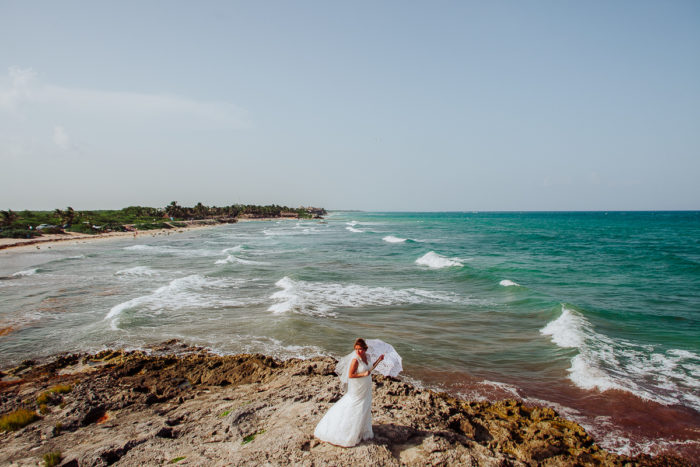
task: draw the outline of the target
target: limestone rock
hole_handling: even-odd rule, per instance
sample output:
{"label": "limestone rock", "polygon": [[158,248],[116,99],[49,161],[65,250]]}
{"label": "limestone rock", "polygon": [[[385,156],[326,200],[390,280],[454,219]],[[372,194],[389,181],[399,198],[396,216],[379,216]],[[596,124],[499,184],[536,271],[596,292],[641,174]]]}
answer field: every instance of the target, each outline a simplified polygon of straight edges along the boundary
{"label": "limestone rock", "polygon": [[179,458],[177,465],[292,465],[313,466],[336,465],[477,465],[482,466],[529,465],[690,465],[680,458],[640,456],[633,458],[611,454],[599,448],[581,426],[562,418],[551,409],[526,406],[518,401],[506,400],[495,403],[464,401],[444,394],[418,389],[396,378],[374,377],[373,422],[375,438],[352,448],[341,448],[314,439],[313,428],[331,405],[341,397],[340,383],[333,373],[336,361],[327,357],[281,361],[262,355],[216,356],[173,340],[144,352],[106,351],[93,355],[60,355],[42,366],[33,361],[3,373],[7,376],[21,374],[21,380],[0,386],[3,414],[27,405],[53,384],[69,384],[73,387],[40,420],[16,432],[0,434],[0,465],[38,465],[44,452],[61,451],[66,466],[138,465],[165,464]]}

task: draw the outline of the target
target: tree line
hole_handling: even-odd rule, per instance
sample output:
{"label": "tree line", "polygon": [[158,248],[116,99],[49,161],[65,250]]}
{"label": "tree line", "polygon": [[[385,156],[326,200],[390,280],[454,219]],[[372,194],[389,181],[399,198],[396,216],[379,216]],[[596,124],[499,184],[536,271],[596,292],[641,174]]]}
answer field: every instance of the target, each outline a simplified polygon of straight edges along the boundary
{"label": "tree line", "polygon": [[221,207],[204,205],[200,202],[191,207],[182,206],[174,201],[162,208],[139,206],[131,206],[118,210],[78,211],[69,206],[64,209],[56,209],[52,211],[25,211],[0,210],[0,237],[28,238],[47,233],[62,233],[69,231],[87,233],[97,233],[107,231],[121,231],[133,228],[145,230],[160,228],[170,228],[181,226],[176,222],[211,219],[221,222],[235,222],[240,217],[273,217],[319,218],[327,213],[324,208],[305,207],[293,208],[277,205],[261,205],[237,204]]}

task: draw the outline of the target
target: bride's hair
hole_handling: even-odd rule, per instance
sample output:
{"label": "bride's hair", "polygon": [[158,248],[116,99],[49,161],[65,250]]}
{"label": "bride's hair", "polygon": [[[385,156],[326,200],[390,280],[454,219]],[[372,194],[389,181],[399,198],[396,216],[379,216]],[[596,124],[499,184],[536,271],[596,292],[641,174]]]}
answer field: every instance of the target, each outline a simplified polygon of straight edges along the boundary
{"label": "bride's hair", "polygon": [[364,339],[360,338],[356,339],[354,346],[358,346],[359,345],[362,349],[367,350],[368,348],[367,344],[365,343]]}

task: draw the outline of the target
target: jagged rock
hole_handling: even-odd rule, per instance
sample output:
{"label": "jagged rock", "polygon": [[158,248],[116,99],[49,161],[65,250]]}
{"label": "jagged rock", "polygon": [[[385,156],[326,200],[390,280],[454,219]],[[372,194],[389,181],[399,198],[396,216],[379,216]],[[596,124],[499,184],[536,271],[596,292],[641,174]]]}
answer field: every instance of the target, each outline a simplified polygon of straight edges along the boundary
{"label": "jagged rock", "polygon": [[19,432],[0,434],[0,458],[12,465],[37,465],[42,453],[61,450],[66,464],[83,466],[164,464],[178,457],[190,465],[409,465],[477,465],[482,466],[529,465],[690,465],[680,458],[639,456],[632,458],[610,454],[599,448],[581,426],[561,418],[551,409],[526,406],[519,401],[467,402],[444,394],[418,389],[395,378],[374,377],[373,416],[375,438],[352,448],[341,448],[313,439],[313,428],[330,406],[341,397],[340,383],[333,373],[336,361],[327,357],[278,361],[263,355],[216,356],[174,341],[152,347],[148,352],[103,351],[95,355],[63,355],[42,366],[24,366],[20,383],[0,386],[3,413],[21,407],[54,383],[72,384],[73,390],[62,395],[62,405]]}

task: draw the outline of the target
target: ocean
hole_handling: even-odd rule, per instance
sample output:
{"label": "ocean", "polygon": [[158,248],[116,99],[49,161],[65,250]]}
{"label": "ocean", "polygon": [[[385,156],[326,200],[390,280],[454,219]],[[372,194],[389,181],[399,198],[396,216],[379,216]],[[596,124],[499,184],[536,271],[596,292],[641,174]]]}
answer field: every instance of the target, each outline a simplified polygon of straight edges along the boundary
{"label": "ocean", "polygon": [[562,415],[583,425],[602,447],[623,454],[673,452],[700,458],[700,212],[410,213],[331,212],[324,220],[280,220],[243,222],[176,234],[47,246],[32,252],[0,254],[0,329],[0,368],[61,352],[96,351],[109,347],[136,349],[174,338],[223,354],[258,352],[282,358],[324,355],[341,356],[351,351],[355,337],[378,338],[392,344],[402,356],[407,381],[479,401],[518,398],[528,403],[553,407]]}

